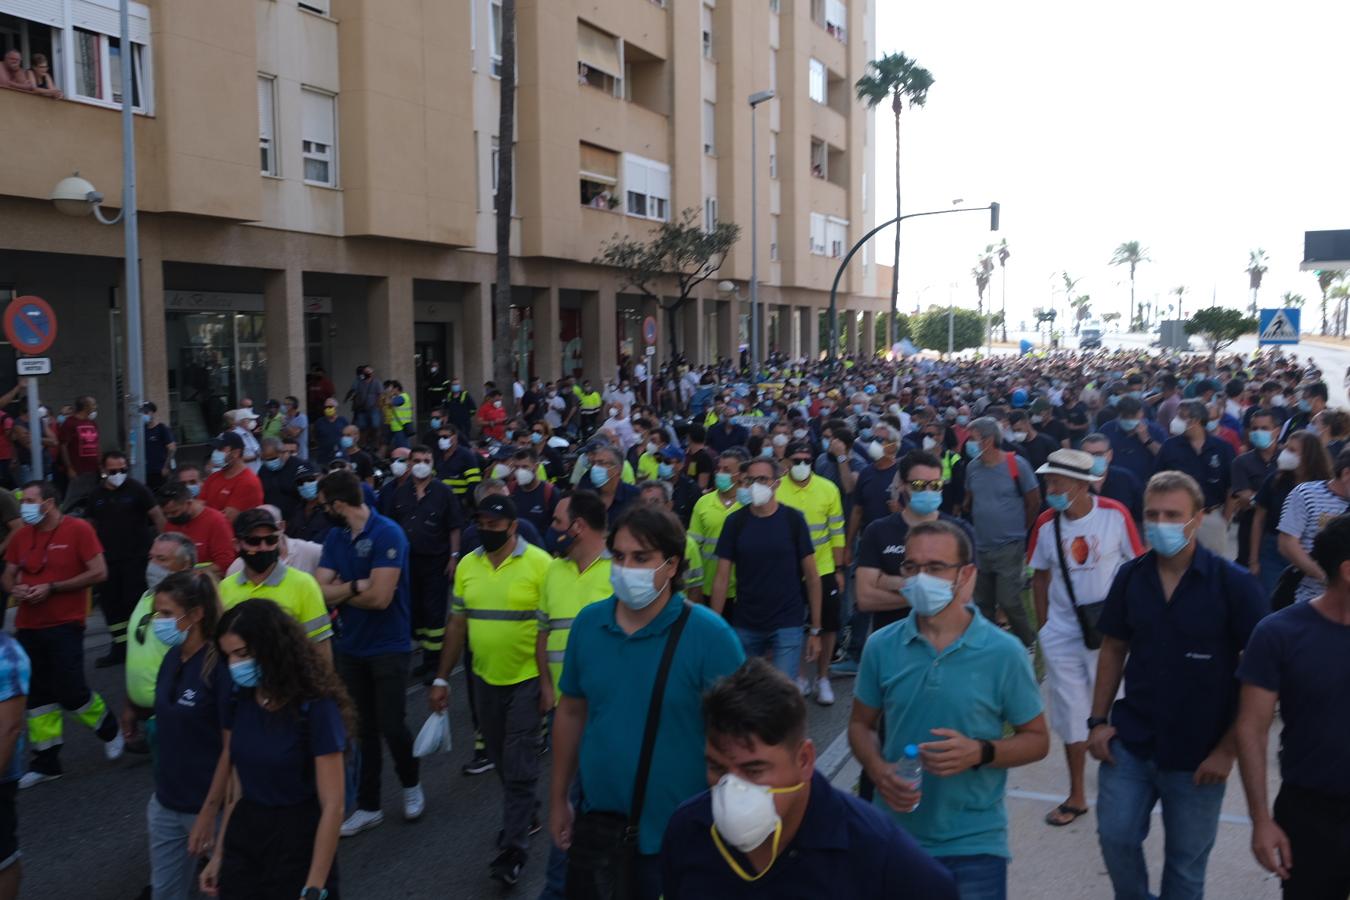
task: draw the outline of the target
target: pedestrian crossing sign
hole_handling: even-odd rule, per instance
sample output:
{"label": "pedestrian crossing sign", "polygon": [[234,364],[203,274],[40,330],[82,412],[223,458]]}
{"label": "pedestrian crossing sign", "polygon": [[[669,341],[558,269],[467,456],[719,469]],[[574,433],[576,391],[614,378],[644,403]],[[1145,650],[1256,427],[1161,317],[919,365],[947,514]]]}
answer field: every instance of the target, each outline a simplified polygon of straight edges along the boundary
{"label": "pedestrian crossing sign", "polygon": [[1261,309],[1259,321],[1259,346],[1272,345],[1295,344],[1299,343],[1300,316],[1301,310],[1296,308],[1285,308],[1281,309]]}

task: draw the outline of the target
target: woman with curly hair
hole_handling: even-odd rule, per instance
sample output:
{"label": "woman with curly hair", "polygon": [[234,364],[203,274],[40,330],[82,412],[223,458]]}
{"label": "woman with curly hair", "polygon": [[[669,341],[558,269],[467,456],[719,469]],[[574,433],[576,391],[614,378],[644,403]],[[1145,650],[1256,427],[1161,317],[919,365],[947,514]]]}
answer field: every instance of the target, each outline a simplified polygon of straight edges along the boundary
{"label": "woman with curly hair", "polygon": [[344,749],[354,728],[349,699],[330,662],[306,636],[300,625],[275,603],[262,598],[245,601],[224,614],[216,632],[216,646],[238,691],[226,713],[222,767],[227,761],[234,774],[233,802],[226,808],[216,849],[200,880],[203,891],[225,898],[256,900],[338,900],[336,852],[344,809]]}

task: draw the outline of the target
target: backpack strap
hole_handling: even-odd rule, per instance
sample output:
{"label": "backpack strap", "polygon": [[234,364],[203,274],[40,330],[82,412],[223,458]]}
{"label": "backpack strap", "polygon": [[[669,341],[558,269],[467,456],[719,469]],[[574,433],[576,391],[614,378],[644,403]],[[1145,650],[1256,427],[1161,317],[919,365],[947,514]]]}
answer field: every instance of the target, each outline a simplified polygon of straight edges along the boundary
{"label": "backpack strap", "polygon": [[1005,461],[1019,497],[1025,497],[1025,492],[1020,479],[1019,467],[1016,460],[1016,453],[1005,451]]}

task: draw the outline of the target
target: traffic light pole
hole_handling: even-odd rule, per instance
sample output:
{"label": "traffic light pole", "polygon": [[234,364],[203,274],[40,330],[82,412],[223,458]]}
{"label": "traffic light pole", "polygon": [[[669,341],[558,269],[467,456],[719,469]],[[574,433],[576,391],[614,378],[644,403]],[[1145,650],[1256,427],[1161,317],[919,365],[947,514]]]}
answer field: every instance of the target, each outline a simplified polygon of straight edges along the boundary
{"label": "traffic light pole", "polygon": [[905,214],[887,221],[875,227],[855,243],[841,261],[833,281],[830,293],[829,314],[829,330],[828,359],[832,362],[836,359],[838,340],[837,295],[839,285],[850,261],[857,252],[879,232],[892,225],[899,227],[899,223],[908,218],[989,210],[990,214],[990,231],[998,231],[1000,222],[1000,203],[993,202],[987,206],[970,207]]}

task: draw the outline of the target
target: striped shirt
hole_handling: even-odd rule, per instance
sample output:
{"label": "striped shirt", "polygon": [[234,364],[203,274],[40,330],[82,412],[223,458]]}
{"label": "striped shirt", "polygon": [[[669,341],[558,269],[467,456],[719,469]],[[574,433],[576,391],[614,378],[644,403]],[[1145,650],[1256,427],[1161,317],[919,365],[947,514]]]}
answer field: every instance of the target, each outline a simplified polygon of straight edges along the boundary
{"label": "striped shirt", "polygon": [[[1285,500],[1279,520],[1278,532],[1296,537],[1305,552],[1311,552],[1314,538],[1331,519],[1346,513],[1350,501],[1329,489],[1329,482],[1318,481],[1299,484],[1289,494]],[[1305,602],[1318,596],[1325,588],[1325,583],[1305,575],[1301,582],[1295,597],[1296,602]]]}
{"label": "striped shirt", "polygon": [[[31,662],[24,649],[13,636],[0,630],[0,702],[28,696],[31,677]],[[25,730],[20,730],[9,767],[0,776],[0,783],[9,783],[17,780],[23,775],[27,765],[25,749]]]}

